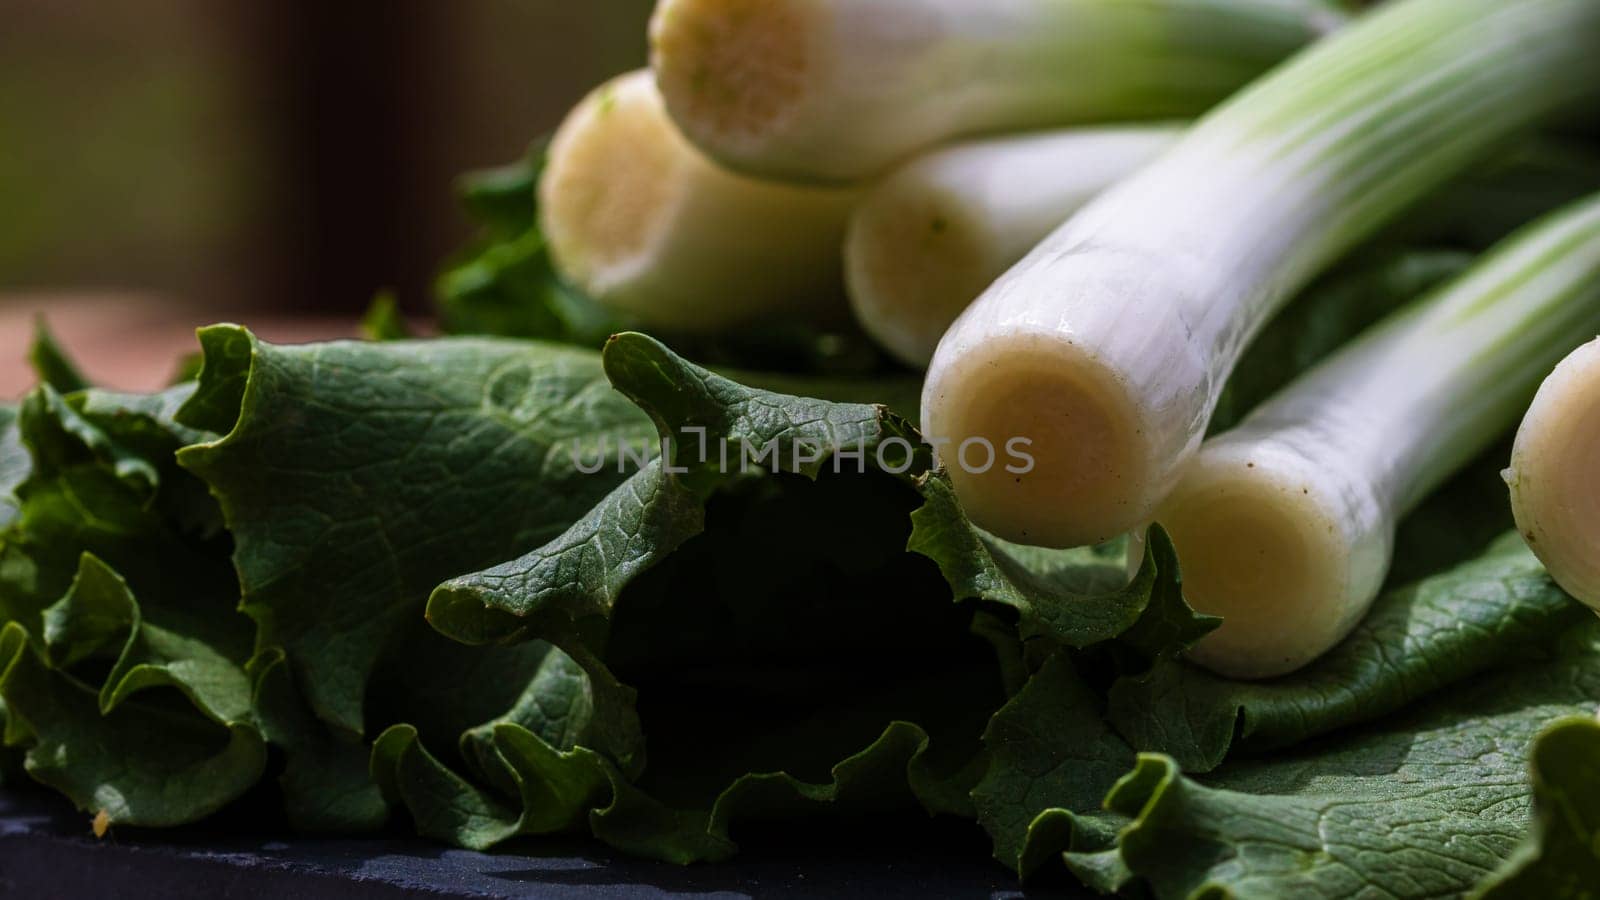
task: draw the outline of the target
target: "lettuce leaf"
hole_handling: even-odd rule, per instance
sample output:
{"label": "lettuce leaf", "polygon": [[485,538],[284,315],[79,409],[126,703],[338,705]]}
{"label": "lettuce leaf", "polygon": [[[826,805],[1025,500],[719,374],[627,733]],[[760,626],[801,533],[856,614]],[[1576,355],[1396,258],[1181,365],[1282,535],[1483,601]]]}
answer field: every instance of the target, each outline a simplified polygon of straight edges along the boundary
{"label": "lettuce leaf", "polygon": [[245,612],[257,622],[259,646],[282,647],[296,682],[319,719],[354,735],[364,732],[364,701],[373,669],[391,638],[417,624],[428,590],[451,575],[476,569],[557,534],[606,494],[618,475],[579,473],[573,461],[606,445],[648,442],[654,432],[635,408],[611,390],[593,355],[549,345],[495,340],[344,342],[284,348],[262,343],[241,328],[220,325],[201,331],[205,360],[197,391],[179,413],[181,421],[225,436],[184,448],[178,457],[184,467],[204,479],[218,499],[232,535]]}
{"label": "lettuce leaf", "polygon": [[1500,870],[1480,886],[1478,896],[1487,900],[1534,897],[1590,897],[1600,883],[1600,848],[1595,837],[1600,828],[1600,725],[1591,715],[1558,720],[1537,738],[1532,753],[1531,772],[1536,820],[1533,833]]}
{"label": "lettuce leaf", "polygon": [[527,338],[598,347],[610,333],[620,330],[623,324],[562,282],[553,269],[543,234],[538,228],[535,188],[546,157],[542,143],[520,160],[505,167],[469,174],[461,180],[460,191],[467,212],[484,227],[478,242],[449,263],[436,282],[437,303],[443,327],[448,333]]}
{"label": "lettuce leaf", "polygon": [[959,599],[976,598],[1015,609],[1030,635],[1047,636],[1063,644],[1080,647],[1111,639],[1127,630],[1142,613],[1158,573],[1147,565],[1130,585],[1127,575],[1125,542],[1061,551],[1013,544],[987,534],[973,526],[959,506],[947,476],[934,475],[921,486],[925,504],[912,516],[915,527],[907,548],[935,561]]}
{"label": "lettuce leaf", "polygon": [[[517,776],[499,762],[494,735],[514,726],[565,754],[608,733],[586,709],[558,735],[535,719],[554,702],[545,695],[547,648],[466,648],[426,628],[421,609],[428,590],[450,575],[491,564],[555,537],[603,498],[636,464],[612,465],[622,447],[644,462],[657,454],[656,430],[646,415],[610,387],[597,354],[548,344],[478,339],[336,343],[293,348],[260,343],[242,329],[221,327],[203,331],[204,370],[178,417],[196,428],[225,435],[193,444],[178,454],[183,466],[206,480],[227,518],[247,612],[257,622],[256,713],[269,740],[289,751],[282,783],[295,824],[310,829],[369,829],[384,820],[384,803],[372,789],[366,740],[387,730],[370,761],[391,802],[406,802],[396,765],[414,773],[427,759],[464,772],[474,786],[516,795]],[[858,381],[824,379],[805,382],[826,393],[871,392]],[[499,832],[451,829],[452,838],[479,844]],[[585,676],[566,682],[583,705],[595,691]]]}
{"label": "lettuce leaf", "polygon": [[[1118,847],[1130,871],[1147,882],[1157,897],[1228,896],[1236,897],[1351,896],[1364,892],[1415,898],[1463,894],[1493,874],[1513,853],[1528,828],[1530,791],[1524,770],[1536,737],[1557,717],[1591,714],[1600,684],[1600,622],[1589,621],[1572,630],[1555,658],[1478,679],[1389,721],[1329,741],[1304,743],[1266,759],[1230,763],[1199,782],[1184,776],[1171,757],[1149,754],[1107,796],[1107,808],[1134,820],[1121,832]],[[1587,790],[1592,766],[1576,774]]]}
{"label": "lettuce leaf", "polygon": [[[429,673],[452,644],[430,633],[420,616],[425,595],[440,579],[502,559],[520,545],[547,539],[596,502],[621,474],[579,473],[573,461],[601,446],[628,442],[651,452],[653,429],[632,405],[609,389],[595,354],[551,345],[499,340],[345,342],[287,348],[264,344],[239,327],[203,329],[204,366],[193,395],[178,412],[183,422],[224,436],[190,445],[177,455],[183,466],[207,482],[229,526],[245,612],[256,624],[257,712],[270,739],[289,751],[282,783],[294,823],[313,830],[369,829],[387,816],[368,771],[368,739],[389,726],[427,713],[427,707],[373,674],[397,646],[418,649],[406,665]],[[473,694],[470,682],[449,701]]]}
{"label": "lettuce leaf", "polygon": [[[746,808],[854,802],[856,772],[892,767],[926,805],[965,801],[921,768],[941,756],[926,729],[893,715],[930,706],[923,679],[945,677],[927,659],[963,673],[962,682],[930,696],[944,696],[968,737],[943,771],[953,774],[971,760],[984,719],[1003,696],[991,649],[970,633],[970,614],[955,607],[933,567],[901,551],[918,497],[908,475],[879,474],[879,448],[890,468],[917,466],[911,427],[881,407],[808,399],[754,390],[689,365],[649,339],[627,334],[609,342],[604,366],[619,390],[641,404],[667,442],[668,453],[633,476],[558,539],[510,562],[444,583],[430,598],[428,620],[451,637],[475,644],[537,637],[553,642],[584,668],[593,694],[588,740],[608,760],[611,804],[591,817],[594,833],[616,844],[671,859],[720,858],[732,851],[727,820]],[[857,692],[854,709],[799,722],[779,711],[812,709],[848,684]],[[790,583],[752,594],[748,587],[776,556],[789,558]],[[841,451],[861,454],[839,474],[823,466]],[[850,511],[823,536],[814,524],[833,509]],[[762,452],[762,462],[739,472],[742,453]],[[986,698],[971,706],[950,704],[949,698],[976,693]],[[990,669],[990,684],[968,675],[973,666]],[[618,773],[643,780],[637,790],[618,782]],[[702,759],[707,742],[720,749],[711,759]]]}
{"label": "lettuce leaf", "polygon": [[1396,711],[1433,692],[1482,671],[1521,664],[1544,657],[1564,634],[1593,617],[1558,589],[1517,534],[1506,534],[1483,556],[1409,586],[1387,592],[1349,638],[1305,669],[1264,683],[1229,681],[1183,662],[1167,661],[1143,677],[1121,679],[1110,691],[1108,718],[1135,747],[1170,755],[1186,771],[1204,773],[1216,768],[1232,752],[1259,754]]}
{"label": "lettuce leaf", "polygon": [[168,826],[198,821],[241,795],[259,779],[266,763],[266,747],[258,731],[245,721],[216,722],[151,694],[104,709],[96,698],[106,693],[45,664],[21,626],[14,622],[0,629],[0,690],[7,710],[5,740],[8,745],[27,747],[24,766],[30,777],[62,792],[80,808],[102,816],[106,824]]}
{"label": "lettuce leaf", "polygon": [[401,310],[393,293],[385,291],[378,294],[369,305],[360,322],[360,331],[363,338],[372,341],[402,340],[416,336]]}
{"label": "lettuce leaf", "polygon": [[[679,862],[725,859],[781,822],[935,814],[977,820],[999,860],[1026,877],[1058,864],[1101,892],[1275,896],[1381,889],[1395,895],[1576,891],[1593,866],[1594,723],[1573,718],[1593,706],[1600,624],[1562,594],[1510,534],[1491,459],[1432,500],[1401,531],[1394,584],[1348,642],[1304,672],[1261,685],[1225,682],[1182,663],[1180,653],[1216,624],[1187,606],[1171,542],[1154,528],[1130,580],[1125,544],[1054,552],[1008,544],[972,526],[902,410],[915,409],[906,378],[710,372],[640,334],[612,337],[603,354],[557,344],[476,338],[406,341],[383,315],[373,341],[277,348],[229,325],[205,330],[199,380],[148,396],[83,389],[60,371],[11,414],[0,409],[0,525],[0,723],[31,774],[114,824],[193,822],[238,799],[271,770],[295,828],[346,832],[374,829],[401,811],[423,835],[481,849],[525,836],[580,832],[631,853]],[[515,172],[477,197],[498,241],[534,227]],[[1262,357],[1278,378],[1344,327],[1337,316]],[[1433,278],[1424,264],[1383,278]]]}
{"label": "lettuce leaf", "polygon": [[[605,770],[612,804],[590,816],[594,834],[631,850],[675,860],[722,858],[734,848],[725,818],[745,809],[754,784],[765,784],[759,816],[798,802],[855,805],[858,794],[847,773],[890,765],[903,797],[929,810],[975,814],[969,792],[986,767],[979,736],[1016,676],[994,646],[972,633],[1007,628],[994,610],[1049,609],[1040,638],[1079,646],[1109,641],[1142,617],[1158,582],[1174,576],[1150,563],[1129,590],[1117,551],[1039,555],[994,544],[962,517],[909,424],[880,405],[842,404],[750,388],[692,365],[642,335],[621,335],[607,344],[604,367],[618,389],[641,405],[666,440],[667,453],[621,485],[561,537],[509,562],[447,581],[429,598],[428,619],[440,632],[475,646],[540,638],[552,642],[583,668],[593,692],[589,742],[617,771]],[[521,828],[526,811],[508,805],[497,818],[496,838]],[[412,811],[421,822],[450,816],[430,806]],[[1125,765],[1092,788],[1097,798]],[[1120,618],[1106,625],[1105,607],[1116,604]],[[484,809],[481,797],[463,800],[464,808]],[[929,556],[947,555],[945,576]],[[1014,567],[999,577],[999,553]]]}
{"label": "lettuce leaf", "polygon": [[36,322],[34,333],[28,352],[28,361],[41,383],[63,394],[67,394],[86,389],[92,386],[62,349],[46,326],[42,317]]}
{"label": "lettuce leaf", "polygon": [[[127,580],[134,595],[140,597],[146,620],[158,623],[167,618],[210,619],[220,610],[231,611],[239,593],[228,558],[228,539],[214,530],[215,513],[206,514],[204,488],[173,463],[173,452],[195,433],[162,417],[186,395],[183,388],[125,405],[113,396],[90,390],[65,397],[43,385],[25,400],[19,421],[23,439],[31,452],[30,474],[16,490],[22,514],[0,543],[6,564],[0,567],[0,615],[23,626],[36,640],[42,637],[43,610],[62,598],[77,575],[82,554],[91,553]],[[236,627],[228,640],[247,657],[250,644],[248,623],[228,615],[222,619]]]}
{"label": "lettuce leaf", "polygon": [[1068,847],[1079,852],[1108,847],[1116,829],[1100,813],[1101,800],[1109,788],[1135,763],[1135,751],[1102,720],[1100,699],[1078,676],[1068,655],[1062,653],[1052,656],[1017,695],[992,717],[983,739],[993,761],[973,793],[978,819],[993,840],[995,857],[1025,878]]}
{"label": "lettuce leaf", "polygon": [[20,430],[17,422],[19,410],[15,407],[0,404],[0,528],[4,528],[17,518],[20,512],[14,490],[26,477],[31,467],[28,455],[22,444]]}
{"label": "lettuce leaf", "polygon": [[5,743],[24,750],[24,768],[34,779],[53,786],[109,824],[170,825],[199,820],[240,796],[260,778],[266,764],[266,744],[253,721],[249,681],[243,668],[252,646],[250,623],[232,611],[239,595],[227,557],[228,542],[204,511],[205,491],[175,465],[172,452],[195,434],[170,420],[185,391],[132,399],[89,389],[64,396],[43,385],[26,399],[16,423],[27,450],[26,476],[17,487],[18,515],[0,537],[0,694],[5,704]]}

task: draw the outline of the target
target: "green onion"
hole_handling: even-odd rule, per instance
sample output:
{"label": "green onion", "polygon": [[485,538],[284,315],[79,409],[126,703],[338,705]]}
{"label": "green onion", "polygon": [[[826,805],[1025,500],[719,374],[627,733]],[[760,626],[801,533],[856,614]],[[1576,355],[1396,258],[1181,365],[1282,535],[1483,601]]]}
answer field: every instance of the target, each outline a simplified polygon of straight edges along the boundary
{"label": "green onion", "polygon": [[925,367],[945,330],[980,293],[1088,200],[1145,164],[1173,143],[1179,133],[1177,126],[1081,129],[972,142],[919,157],[873,188],[853,215],[845,246],[846,278],[853,310],[864,329],[895,356],[911,366]]}
{"label": "green onion", "polygon": [[716,332],[776,317],[821,321],[844,318],[840,245],[857,192],[763,182],[724,171],[702,156],[672,126],[648,71],[622,76],[589,95],[567,118],[550,144],[547,166],[539,185],[540,217],[558,273],[599,302],[648,326],[675,332]]}
{"label": "green onion", "polygon": [[1544,376],[1563,356],[1600,328],[1600,194],[1544,218],[1505,241],[1462,277],[1388,318],[1247,416],[1238,427],[1206,442],[1156,517],[1175,540],[1187,599],[1198,611],[1223,616],[1223,625],[1192,650],[1193,659],[1224,675],[1241,678],[1273,677],[1305,665],[1343,638],[1364,614],[1388,573],[1397,519],[1511,428]]}
{"label": "green onion", "polygon": [[953,139],[981,134],[1117,120],[1187,117],[1209,108],[1300,47],[1344,21],[1343,13],[1322,0],[747,0],[661,0],[651,26],[652,62],[673,116],[691,140],[725,164],[758,174],[820,180],[850,180],[878,174],[903,159]]}
{"label": "green onion", "polygon": [[1600,612],[1600,340],[1593,340],[1566,358],[1543,383],[1519,430],[1506,476],[1518,529],[1557,583],[1572,596]]}
{"label": "green onion", "polygon": [[[854,313],[865,331],[908,366],[925,368],[945,331],[974,299],[1089,200],[1144,165],[1174,142],[1179,134],[1176,124],[1072,129],[976,141],[929,153],[906,164],[871,190],[854,213],[846,242],[846,280]],[[1535,141],[1495,160],[1434,196],[1384,235],[1384,242],[1435,245],[1451,242],[1481,249],[1490,246],[1530,220],[1600,189],[1600,158],[1557,144]]]}
{"label": "green onion", "polygon": [[921,420],[930,434],[957,444],[981,438],[996,446],[1026,438],[1036,465],[1027,473],[950,466],[952,481],[970,515],[982,526],[1012,541],[1061,546],[1097,543],[1147,522],[1199,445],[1230,370],[1261,326],[1314,275],[1445,183],[1556,112],[1600,92],[1600,2],[1590,0],[1396,0],[1300,55],[1204,118],[1166,155],[1093,201],[985,293],[947,332],[929,368]]}

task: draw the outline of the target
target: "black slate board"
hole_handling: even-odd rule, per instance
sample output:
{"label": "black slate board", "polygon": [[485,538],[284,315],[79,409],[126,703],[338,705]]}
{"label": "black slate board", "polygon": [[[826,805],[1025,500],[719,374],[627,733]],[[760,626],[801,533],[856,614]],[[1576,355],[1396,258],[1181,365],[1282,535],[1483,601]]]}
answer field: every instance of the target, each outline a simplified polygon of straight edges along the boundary
{"label": "black slate board", "polygon": [[593,842],[529,841],[508,852],[475,853],[412,838],[328,839],[252,836],[231,820],[215,828],[195,827],[164,831],[117,829],[103,840],[92,837],[89,818],[56,796],[24,784],[0,787],[0,898],[77,899],[105,896],[126,900],[189,898],[230,898],[284,900],[427,898],[603,898],[820,896],[834,898],[1018,897],[1068,896],[1063,886],[1019,889],[1015,877],[984,855],[986,844],[970,823],[936,823],[908,828],[905,823],[805,833],[804,841],[763,835],[759,845],[727,864],[682,867],[622,857]]}

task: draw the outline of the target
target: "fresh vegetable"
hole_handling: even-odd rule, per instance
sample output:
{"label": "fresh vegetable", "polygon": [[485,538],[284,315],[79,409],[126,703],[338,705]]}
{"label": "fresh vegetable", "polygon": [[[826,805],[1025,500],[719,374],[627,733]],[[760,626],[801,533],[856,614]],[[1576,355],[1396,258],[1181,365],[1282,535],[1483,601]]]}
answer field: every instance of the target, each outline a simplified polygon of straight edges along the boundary
{"label": "fresh vegetable", "polygon": [[18,411],[15,407],[0,404],[0,528],[8,524],[19,514],[18,502],[13,493],[15,488],[27,475],[27,453],[22,444],[20,430],[17,423]]}
{"label": "fresh vegetable", "polygon": [[[974,796],[997,841],[997,854],[1026,873],[1063,864],[1095,891],[1123,896],[1272,898],[1306,896],[1357,897],[1377,886],[1388,896],[1406,898],[1462,896],[1515,870],[1547,890],[1586,857],[1584,819],[1541,811],[1547,833],[1567,859],[1532,859],[1513,852],[1529,825],[1526,759],[1546,759],[1552,719],[1565,727],[1592,704],[1596,626],[1578,623],[1548,656],[1466,682],[1427,700],[1415,700],[1405,713],[1260,757],[1235,759],[1196,781],[1163,754],[1138,754],[1098,721],[1089,680],[1058,657],[1049,661],[992,721],[989,736],[997,757]],[[1580,765],[1546,769],[1553,782],[1540,785],[1540,797],[1588,798],[1598,778],[1579,756],[1567,756]],[[1103,796],[1075,808],[1069,806],[1093,775],[1109,770],[1129,771]],[[1161,723],[1180,731],[1188,726],[1184,711],[1171,709]],[[1365,655],[1406,647],[1396,640],[1364,648]],[[1405,681],[1396,676],[1387,687],[1398,689]]]}
{"label": "fresh vegetable", "polygon": [[[235,325],[206,327],[178,385],[147,396],[97,390],[43,329],[29,355],[40,387],[0,413],[0,779],[30,778],[74,802],[94,830],[240,819],[345,835],[410,829],[474,850],[560,834],[657,860],[714,862],[779,839],[916,842],[930,814],[1023,878],[1068,874],[1095,891],[1129,897],[1586,897],[1598,876],[1600,620],[1568,597],[1517,532],[1501,475],[1511,423],[1550,365],[1600,324],[1600,169],[1502,142],[1600,84],[1600,0],[1395,0],[1364,24],[1284,66],[1089,207],[1010,280],[1034,293],[982,327],[1027,353],[984,404],[1026,420],[1062,413],[1060,383],[1083,388],[1053,447],[996,442],[996,467],[1081,446],[1084,486],[1149,433],[1176,465],[1206,431],[1191,477],[1244,491],[1103,544],[1052,550],[986,531],[965,467],[985,454],[916,429],[921,382],[824,317],[841,311],[842,223],[739,197],[850,195],[754,181],[716,169],[668,123],[648,73],[626,76],[588,99],[549,149],[463,183],[479,239],[439,279],[441,323],[449,338],[414,339],[393,298],[379,296],[356,340],[278,347]],[[711,33],[678,37],[749,73],[731,107],[771,89],[764,73],[799,72],[794,87],[884,102],[825,111],[839,163],[921,128],[1028,111],[1015,98],[1101,98],[1107,118],[1223,90],[1274,46],[1308,40],[1312,0],[670,1],[657,19],[663,33],[700,15]],[[879,188],[952,200],[944,235],[988,234],[996,271],[1052,227],[1086,170],[1020,153],[1063,138],[1040,134],[937,152]],[[1258,533],[1226,523],[1290,458],[1302,474],[1260,512],[1360,560],[1259,553]],[[893,228],[875,254],[928,310],[943,277],[960,255],[891,249]],[[1079,514],[1037,467],[1013,473],[1003,510],[1048,525]],[[1214,582],[1297,579],[1307,591],[1271,593],[1275,617],[1215,604]],[[1375,592],[1370,611],[1328,652],[1296,671],[1249,682],[1208,670],[1260,675],[1335,638]],[[1161,400],[1144,420],[1120,411],[1082,419],[1107,395]],[[1589,197],[1513,237],[1473,266],[1476,252],[1574,195]],[[1534,411],[1541,432],[1586,427],[1587,418]],[[1165,126],[1096,126],[1071,147]],[[829,73],[867,60],[873,77],[832,86]],[[825,37],[850,56],[785,57]],[[635,236],[629,266],[592,251]],[[672,345],[627,329],[652,314]]]}
{"label": "fresh vegetable", "polygon": [[1179,131],[1175,125],[1119,128],[1089,128],[974,142],[930,153],[905,165],[870,191],[852,217],[845,245],[846,275],[852,309],[864,329],[901,361],[918,368],[926,365],[945,330],[984,289],[1092,197],[1145,164],[1173,143]]}
{"label": "fresh vegetable", "polygon": [[1147,521],[1197,449],[1226,379],[1243,349],[1283,302],[1318,271],[1516,134],[1600,90],[1600,4],[1590,0],[1397,0],[1308,50],[1208,115],[1162,158],[1092,202],[985,293],[948,331],[930,365],[921,419],[929,434],[951,443],[1028,441],[1032,467],[949,468],[961,500],[980,525],[1013,540],[1056,546],[1095,543]]}
{"label": "fresh vegetable", "polygon": [[[1592,845],[1584,837],[1592,815],[1555,814],[1544,804],[1588,808],[1598,779],[1585,757],[1600,747],[1590,726],[1577,747],[1552,747],[1554,737],[1593,716],[1597,627],[1580,626],[1554,659],[1530,660],[1518,669],[1464,685],[1382,724],[1258,760],[1241,760],[1198,781],[1185,776],[1168,758],[1147,754],[1106,796],[1106,808],[1131,820],[1116,838],[1117,857],[1160,898],[1227,896],[1258,898],[1320,896],[1461,897],[1486,889],[1494,897],[1557,897],[1594,869]],[[1537,859],[1516,851],[1530,828],[1528,761],[1537,760],[1541,826],[1555,858]],[[1496,889],[1513,872],[1528,894]],[[1555,769],[1552,753],[1566,765]]]}
{"label": "fresh vegetable", "polygon": [[[1402,527],[1399,548],[1418,562],[1417,542],[1444,543],[1459,560],[1429,566],[1421,580],[1396,581],[1382,593],[1356,630],[1327,654],[1292,674],[1265,681],[1232,681],[1181,659],[1164,660],[1147,671],[1119,678],[1109,691],[1107,717],[1117,732],[1138,748],[1171,756],[1189,774],[1212,772],[1232,755],[1258,757],[1404,709],[1431,693],[1482,672],[1518,667],[1530,659],[1547,658],[1568,633],[1584,628],[1590,614],[1561,590],[1513,532],[1493,530],[1510,522],[1509,512],[1477,501],[1499,485],[1491,465],[1477,465]],[[1464,532],[1491,531],[1485,547],[1463,551],[1479,540],[1475,534],[1457,534],[1442,542],[1438,520],[1443,513]]]}
{"label": "fresh vegetable", "polygon": [[1200,611],[1221,616],[1224,624],[1192,650],[1192,659],[1233,678],[1266,678],[1297,669],[1332,647],[1360,621],[1387,575],[1397,519],[1511,426],[1545,373],[1584,336],[1600,331],[1600,199],[1599,195],[1551,215],[1508,240],[1465,275],[1416,304],[1390,317],[1250,414],[1238,427],[1206,442],[1156,517],[1172,534],[1183,567],[1185,596]]}
{"label": "fresh vegetable", "polygon": [[539,142],[520,160],[507,165],[469,173],[460,179],[458,190],[465,212],[480,228],[475,240],[445,266],[435,284],[440,325],[447,333],[538,339],[596,347],[621,326],[617,316],[594,302],[556,274],[545,234],[539,224],[537,186],[547,161],[547,144]]}
{"label": "fresh vegetable", "polygon": [[676,332],[716,332],[781,316],[819,322],[842,318],[843,300],[839,248],[856,192],[760,182],[724,171],[703,157],[679,135],[667,117],[649,72],[628,73],[596,90],[569,115],[550,144],[548,162],[539,183],[541,224],[557,271],[598,302],[644,324]]}
{"label": "fresh vegetable", "polygon": [[[846,279],[856,319],[871,336],[905,364],[924,369],[947,328],[973,300],[1090,199],[1150,161],[1177,138],[1176,126],[1086,128],[977,141],[927,154],[908,163],[869,192],[853,215],[846,241]],[[1540,141],[1525,145],[1454,183],[1418,208],[1377,242],[1385,244],[1456,245],[1484,249],[1539,215],[1600,190],[1600,157],[1554,142]]]}
{"label": "fresh vegetable", "polygon": [[1600,611],[1600,339],[1595,339],[1572,353],[1556,367],[1539,389],[1519,429],[1506,476],[1518,527],[1528,544],[1561,586],[1587,605]]}
{"label": "fresh vegetable", "polygon": [[[87,389],[64,396],[45,384],[24,399],[15,422],[19,443],[0,443],[0,471],[11,472],[19,515],[0,531],[0,690],[7,745],[22,752],[26,774],[114,824],[175,825],[208,815],[244,793],[261,777],[267,763],[267,741],[256,724],[247,667],[254,629],[236,610],[239,589],[228,558],[229,542],[204,486],[177,467],[173,451],[205,435],[176,424],[171,414],[194,390],[190,384],[153,396],[128,396]],[[42,376],[72,371],[57,353],[33,356]]]}
{"label": "fresh vegetable", "polygon": [[[519,162],[467,174],[460,181],[459,192],[468,216],[480,227],[473,243],[449,262],[436,283],[439,324],[447,334],[524,338],[599,349],[610,335],[627,330],[626,317],[599,305],[556,273],[540,218],[536,186],[547,162],[547,146],[540,141]],[[692,335],[674,331],[672,341],[681,350],[707,362],[765,374],[832,374],[853,377],[884,370],[886,359],[866,337],[851,330],[847,321],[837,325],[799,321],[761,320],[728,332]],[[904,411],[915,412],[914,403]]]}
{"label": "fresh vegetable", "polygon": [[1015,0],[981,4],[963,0],[660,0],[651,27],[652,63],[674,119],[694,143],[727,165],[756,174],[818,180],[851,180],[872,176],[917,153],[956,138],[994,132],[1120,120],[1187,116],[1202,111],[1345,19],[1334,5],[1317,0]]}
{"label": "fresh vegetable", "polygon": [[[715,861],[771,838],[745,824],[775,820],[917,822],[927,813],[979,819],[1004,864],[1026,874],[1053,865],[1107,890],[1149,878],[1167,898],[1208,877],[1203,854],[1153,854],[1152,835],[1174,848],[1267,846],[1246,827],[1251,809],[1293,811],[1270,847],[1303,860],[1230,883],[1277,895],[1362,874],[1409,899],[1468,889],[1498,867],[1521,884],[1542,885],[1583,844],[1551,819],[1512,857],[1528,827],[1525,761],[1538,760],[1540,797],[1587,796],[1597,784],[1533,731],[1581,705],[1597,659],[1581,607],[1563,600],[1512,534],[1485,554],[1477,534],[1508,527],[1506,512],[1452,486],[1407,527],[1437,550],[1402,541],[1424,585],[1386,593],[1380,616],[1323,666],[1248,692],[1182,663],[1181,652],[1216,624],[1184,605],[1170,542],[1155,530],[1132,585],[1122,577],[1121,547],[1056,551],[1007,544],[974,527],[904,421],[878,406],[834,403],[749,388],[692,365],[637,334],[614,339],[603,354],[533,342],[453,338],[277,347],[226,326],[205,331],[201,380],[151,397],[42,390],[23,404],[19,445],[0,439],[0,471],[22,471],[21,516],[0,532],[0,687],[6,738],[33,774],[112,826],[199,821],[226,803],[272,820],[282,804],[298,829],[368,832],[396,820],[450,844],[485,848],[519,836],[578,831],[638,856]],[[1190,781],[1143,814],[1127,781],[1109,812],[1100,802],[1123,774],[1150,771],[1142,749],[1207,759],[1207,788],[1223,788],[1227,818],[1168,815]],[[1371,832],[1301,828],[1319,808],[1405,796],[1410,827]],[[732,454],[775,446],[753,472],[723,472],[714,452],[724,439]],[[1297,754],[1360,777],[1331,784],[1296,781]],[[1460,862],[1441,872],[1421,863],[1395,876],[1393,860],[1442,849]],[[1245,719],[1238,748],[1282,754],[1255,763],[1233,759],[1232,709]],[[1289,360],[1331,333],[1321,317],[1306,317],[1307,344],[1279,347]],[[1456,778],[1449,747],[1470,758],[1473,790],[1445,790]],[[278,785],[261,785],[266,744],[283,763]],[[1458,837],[1489,800],[1494,804],[1469,848]],[[638,459],[619,472],[612,454],[627,440]],[[1142,678],[1174,703],[1139,702]],[[1415,766],[1395,769],[1393,752],[1419,746]],[[1366,850],[1348,861],[1341,842],[1359,833]],[[1338,747],[1308,740],[1338,727]]]}

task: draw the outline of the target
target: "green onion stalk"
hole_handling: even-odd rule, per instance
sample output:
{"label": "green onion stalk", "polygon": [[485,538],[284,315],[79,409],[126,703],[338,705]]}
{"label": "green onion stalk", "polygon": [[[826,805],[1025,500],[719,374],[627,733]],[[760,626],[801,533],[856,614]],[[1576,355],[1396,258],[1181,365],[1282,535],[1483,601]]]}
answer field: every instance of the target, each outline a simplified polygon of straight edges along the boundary
{"label": "green onion stalk", "polygon": [[1198,449],[1232,368],[1260,328],[1313,277],[1455,178],[1538,126],[1600,95],[1600,0],[1395,0],[1319,42],[1203,118],[1165,155],[1089,203],[972,304],[944,336],[928,369],[921,420],[926,431],[947,447],[982,438],[995,447],[1024,439],[1035,464],[1027,473],[948,466],[955,489],[975,522],[1008,540],[1051,546],[1093,545],[1148,522]]}
{"label": "green onion stalk", "polygon": [[[1600,194],[1545,217],[1502,242],[1467,273],[1381,322],[1248,415],[1238,426],[1207,441],[1157,515],[1176,545],[1187,600],[1199,611],[1222,616],[1223,624],[1191,651],[1194,660],[1231,678],[1263,678],[1284,674],[1308,663],[1349,633],[1375,598],[1389,570],[1397,521],[1430,492],[1512,429],[1550,369],[1600,329]],[[1566,421],[1568,437],[1596,425],[1600,415]],[[1593,461],[1571,453],[1556,462],[1594,471]],[[1587,500],[1572,498],[1577,507],[1595,508],[1592,490]],[[1525,442],[1524,455],[1541,455]]]}
{"label": "green onion stalk", "polygon": [[1324,0],[731,0],[660,0],[651,25],[651,60],[672,115],[687,136],[713,157],[734,168],[762,175],[807,180],[849,181],[873,176],[918,153],[963,137],[1113,121],[1188,117],[1209,108],[1306,44],[1344,23],[1346,14]]}

